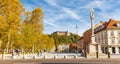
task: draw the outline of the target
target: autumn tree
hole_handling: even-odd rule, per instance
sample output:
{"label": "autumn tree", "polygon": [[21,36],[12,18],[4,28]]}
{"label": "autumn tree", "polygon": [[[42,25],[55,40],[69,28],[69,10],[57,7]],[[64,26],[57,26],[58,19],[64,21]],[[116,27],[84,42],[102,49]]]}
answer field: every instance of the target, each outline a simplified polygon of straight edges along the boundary
{"label": "autumn tree", "polygon": [[7,27],[7,23],[6,23],[4,18],[1,16],[0,17],[0,27],[1,25],[0,30],[0,48],[6,47],[4,46],[6,45],[2,45],[2,41],[3,42],[2,40],[4,39],[5,36],[2,35],[5,35],[6,27]]}
{"label": "autumn tree", "polygon": [[44,17],[43,12],[41,8],[36,8],[36,9],[32,11],[31,19],[30,20],[30,24],[31,22],[33,29],[34,27],[34,31],[36,34],[36,36],[38,40],[38,43],[40,39],[42,34],[43,34],[43,15]]}
{"label": "autumn tree", "polygon": [[4,45],[6,42],[6,48],[7,52],[10,48],[12,48],[13,43],[15,43],[15,38],[13,37],[16,37],[18,33],[19,29],[19,24],[21,20],[21,15],[23,11],[23,8],[21,4],[20,0],[0,0],[0,6],[1,4],[0,9],[0,17],[1,15],[4,20],[5,25],[8,25],[4,28],[6,29],[5,33],[6,32],[4,35],[5,37],[6,38],[2,40],[5,40]]}
{"label": "autumn tree", "polygon": [[37,40],[34,44],[34,46],[38,47],[40,46],[36,44],[40,44],[41,41],[40,40],[42,36],[43,32],[43,16],[44,18],[43,12],[41,8],[36,8],[36,9],[32,11],[32,13],[30,21],[31,24],[33,29],[34,29],[35,36],[37,39]]}
{"label": "autumn tree", "polygon": [[53,38],[48,36],[48,35],[45,34],[41,36],[43,37],[39,40],[41,40],[40,44],[36,44],[39,45],[38,48],[39,46],[38,50],[45,50],[49,52],[51,51],[52,48],[53,50],[54,44],[54,39]]}
{"label": "autumn tree", "polygon": [[24,47],[27,49],[32,49],[32,52],[35,52],[33,51],[37,49],[35,48],[40,49],[38,47],[40,46],[37,44],[40,44],[40,38],[42,37],[43,27],[43,13],[42,9],[38,8],[37,8],[31,12],[25,12],[25,18],[23,22],[22,23],[21,29],[22,29],[21,33],[22,35],[22,39],[25,44]]}

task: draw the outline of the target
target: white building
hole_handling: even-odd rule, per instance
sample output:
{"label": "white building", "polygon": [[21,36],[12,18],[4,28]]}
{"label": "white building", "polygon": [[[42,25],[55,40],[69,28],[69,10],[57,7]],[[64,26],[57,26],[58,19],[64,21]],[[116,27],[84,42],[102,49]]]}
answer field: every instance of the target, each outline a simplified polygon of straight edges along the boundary
{"label": "white building", "polygon": [[96,43],[100,44],[101,46],[102,52],[105,53],[110,52],[112,54],[120,54],[120,21],[118,21],[110,19],[108,22],[104,22],[98,26],[94,28],[96,29],[94,29],[95,31],[95,39]]}

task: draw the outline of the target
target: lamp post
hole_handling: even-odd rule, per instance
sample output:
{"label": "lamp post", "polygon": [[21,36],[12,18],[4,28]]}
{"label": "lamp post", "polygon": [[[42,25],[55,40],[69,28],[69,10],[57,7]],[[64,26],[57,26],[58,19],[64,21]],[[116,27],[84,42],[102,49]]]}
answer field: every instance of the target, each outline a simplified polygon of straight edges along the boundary
{"label": "lamp post", "polygon": [[100,57],[98,55],[98,44],[96,44],[96,58]]}
{"label": "lamp post", "polygon": [[85,58],[87,58],[87,44],[85,42],[85,49],[84,54],[85,52]]}
{"label": "lamp post", "polygon": [[110,53],[109,48],[111,48],[111,46],[107,46],[108,48],[108,58],[110,58]]}
{"label": "lamp post", "polygon": [[78,54],[78,27],[76,23],[76,29],[77,39],[76,43],[77,45],[76,54]]}

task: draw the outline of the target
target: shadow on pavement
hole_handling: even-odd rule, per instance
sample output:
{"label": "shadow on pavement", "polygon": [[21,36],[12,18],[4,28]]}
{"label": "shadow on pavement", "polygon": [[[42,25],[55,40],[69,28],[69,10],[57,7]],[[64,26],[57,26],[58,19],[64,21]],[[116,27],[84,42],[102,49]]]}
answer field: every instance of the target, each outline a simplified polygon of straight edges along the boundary
{"label": "shadow on pavement", "polygon": [[42,64],[86,64],[84,63],[39,63]]}

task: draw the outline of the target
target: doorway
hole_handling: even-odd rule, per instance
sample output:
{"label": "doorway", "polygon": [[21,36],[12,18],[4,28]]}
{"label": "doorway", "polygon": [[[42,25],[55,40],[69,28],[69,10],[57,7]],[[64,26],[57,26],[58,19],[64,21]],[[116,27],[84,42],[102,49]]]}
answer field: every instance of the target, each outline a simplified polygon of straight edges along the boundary
{"label": "doorway", "polygon": [[115,47],[112,47],[112,53],[115,54]]}

